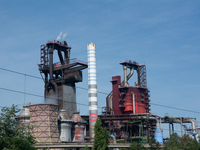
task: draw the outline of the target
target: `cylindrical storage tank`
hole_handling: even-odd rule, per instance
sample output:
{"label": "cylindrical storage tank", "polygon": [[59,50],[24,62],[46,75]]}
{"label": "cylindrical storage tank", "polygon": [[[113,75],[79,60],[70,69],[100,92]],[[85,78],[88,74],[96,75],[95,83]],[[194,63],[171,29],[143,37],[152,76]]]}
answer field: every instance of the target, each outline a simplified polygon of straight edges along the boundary
{"label": "cylindrical storage tank", "polygon": [[88,59],[88,80],[89,98],[89,121],[90,137],[90,141],[93,141],[94,139],[95,134],[94,131],[94,127],[98,116],[97,101],[97,86],[96,69],[96,45],[94,43],[90,43],[87,45]]}
{"label": "cylindrical storage tank", "polygon": [[132,114],[133,112],[133,103],[132,94],[131,93],[127,93],[124,99],[125,99],[124,106],[125,106],[124,113],[127,114]]}
{"label": "cylindrical storage tank", "polygon": [[160,129],[160,127],[156,127],[156,132],[155,130],[154,136],[155,140],[161,144],[163,144],[163,137],[162,133]]}
{"label": "cylindrical storage tank", "polygon": [[87,122],[83,120],[79,114],[79,112],[74,112],[72,116],[71,120],[75,122],[74,123],[71,131],[72,135],[72,138],[73,142],[84,142],[84,135],[85,125]]}
{"label": "cylindrical storage tank", "polygon": [[84,135],[85,125],[83,124],[76,124],[75,127],[75,133],[74,137],[73,142],[84,142]]}
{"label": "cylindrical storage tank", "polygon": [[73,122],[69,117],[64,109],[62,109],[59,114],[58,119],[60,120],[59,124],[60,123],[59,125],[60,129],[60,138],[62,142],[69,142],[73,141],[71,139],[71,130]]}
{"label": "cylindrical storage tank", "polygon": [[72,122],[65,120],[63,121],[61,121],[61,131],[60,138],[62,142],[71,142],[72,141],[71,138],[71,134]]}
{"label": "cylindrical storage tank", "polygon": [[23,107],[22,112],[21,110],[19,117],[18,115],[16,119],[18,120],[16,121],[20,121],[22,126],[28,126],[30,122],[30,118],[29,105],[23,105]]}
{"label": "cylindrical storage tank", "polygon": [[30,126],[34,128],[31,131],[31,132],[36,139],[37,143],[41,143],[43,144],[48,143],[46,144],[53,143],[61,143],[59,136],[57,120],[57,117],[58,105],[50,104],[36,104],[32,105],[29,105],[30,115]]}

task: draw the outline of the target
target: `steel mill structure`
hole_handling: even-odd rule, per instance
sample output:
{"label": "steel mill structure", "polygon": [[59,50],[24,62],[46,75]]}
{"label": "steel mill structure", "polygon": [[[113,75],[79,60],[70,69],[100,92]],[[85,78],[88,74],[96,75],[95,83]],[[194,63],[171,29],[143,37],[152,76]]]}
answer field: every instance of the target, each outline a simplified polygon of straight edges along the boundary
{"label": "steel mill structure", "polygon": [[[66,41],[61,42],[57,41],[50,41],[45,44],[47,45],[42,45],[40,49],[40,57],[41,61],[38,65],[41,74],[45,84],[44,89],[44,96],[45,100],[43,104],[24,105],[24,107],[20,114],[16,119],[22,122],[22,124],[27,126],[29,125],[34,128],[31,131],[32,135],[36,137],[37,145],[41,146],[48,145],[66,143],[79,143],[84,142],[84,132],[87,122],[83,120],[77,111],[76,98],[76,90],[75,83],[82,82],[82,70],[87,68],[88,64],[86,62],[80,61],[76,59],[70,59],[71,47],[68,46]],[[54,51],[57,51],[58,57],[61,62],[53,62],[53,56]]]}
{"label": "steel mill structure", "polygon": [[[102,107],[102,115],[99,115],[102,121],[102,125],[109,130],[110,135],[114,135],[118,142],[121,142],[126,140],[131,141],[146,141],[154,136],[155,129],[157,121],[159,117],[150,113],[150,98],[149,91],[147,87],[146,70],[146,64],[139,64],[136,62],[124,61],[120,63],[123,67],[124,76],[124,80],[122,82],[120,76],[113,76],[111,81],[112,85],[112,91],[108,95],[106,99],[106,107]],[[133,75],[136,70],[137,80],[132,87],[128,82]],[[82,116],[85,120],[89,121],[91,116]],[[86,126],[86,130],[90,130],[90,126]],[[128,75],[127,73],[128,68],[130,71]]]}
{"label": "steel mill structure", "polygon": [[[80,82],[82,82],[82,71],[80,70],[86,69],[88,65],[86,62],[80,61],[76,59],[70,59],[71,47],[69,47],[66,41],[62,42],[56,41],[49,41],[45,45],[41,45],[40,51],[41,53],[40,58],[41,62],[38,64],[41,75],[44,75],[43,79],[45,84],[44,97],[45,95],[45,103],[55,104],[58,105],[58,110],[65,109],[66,113],[71,117],[73,113],[77,111],[76,100],[76,90],[75,83]],[[58,57],[60,61],[61,62],[54,62],[53,59],[53,55],[55,51],[57,51]]]}
{"label": "steel mill structure", "polygon": [[[132,114],[149,113],[150,109],[149,106],[150,108],[149,101],[150,103],[149,96],[149,91],[147,87],[146,70],[146,65],[143,64],[141,65],[135,62],[127,61],[122,61],[124,62],[120,63],[123,67],[124,73],[124,79],[121,83],[121,77],[119,76],[114,76],[111,81],[113,90],[111,92],[107,97],[106,100],[106,114],[116,115],[123,114]],[[128,80],[132,77],[135,69],[137,72],[137,79],[139,79],[135,82],[135,86],[129,86]],[[127,76],[127,69],[130,69],[130,72]]]}
{"label": "steel mill structure", "polygon": [[89,119],[90,137],[90,141],[93,141],[94,139],[95,134],[94,132],[94,128],[96,121],[96,120],[98,116],[98,112],[97,105],[98,105],[97,100],[97,84],[96,67],[96,45],[94,43],[90,43],[87,45],[88,53],[88,63],[89,67],[88,72],[88,80],[89,98]]}
{"label": "steel mill structure", "polygon": [[[20,114],[16,119],[22,122],[22,125],[34,127],[31,131],[32,135],[36,137],[37,144],[35,146],[39,148],[45,147],[58,148],[66,147],[71,148],[88,145],[92,146],[91,144],[94,140],[95,135],[94,128],[96,121],[98,117],[101,119],[103,128],[107,129],[114,144],[109,146],[116,149],[115,144],[117,143],[137,141],[143,142],[147,141],[151,138],[155,138],[158,142],[163,143],[162,123],[169,123],[169,129],[170,133],[174,131],[173,123],[179,123],[181,126],[181,131],[183,135],[182,129],[183,123],[192,123],[192,128],[186,128],[187,132],[194,132],[196,131],[199,136],[200,131],[197,126],[195,118],[179,117],[172,117],[167,115],[163,118],[150,113],[150,92],[147,87],[146,64],[139,64],[134,61],[124,61],[119,64],[122,65],[124,74],[122,82],[121,80],[121,76],[113,76],[111,81],[112,89],[106,98],[105,101],[106,106],[102,108],[102,114],[98,116],[97,86],[96,55],[96,45],[90,42],[87,46],[88,63],[74,59],[70,59],[71,47],[69,47],[66,41],[61,42],[57,41],[49,41],[40,47],[40,57],[39,70],[44,82],[44,103],[42,104],[25,105]],[[75,84],[78,82],[82,82],[82,70],[88,68],[88,81],[89,115],[81,115],[77,112],[76,95],[76,88]],[[54,62],[55,58],[54,52],[57,51],[59,62]],[[137,77],[137,81],[134,82],[130,80],[134,73]],[[125,146],[127,149],[128,145]]]}

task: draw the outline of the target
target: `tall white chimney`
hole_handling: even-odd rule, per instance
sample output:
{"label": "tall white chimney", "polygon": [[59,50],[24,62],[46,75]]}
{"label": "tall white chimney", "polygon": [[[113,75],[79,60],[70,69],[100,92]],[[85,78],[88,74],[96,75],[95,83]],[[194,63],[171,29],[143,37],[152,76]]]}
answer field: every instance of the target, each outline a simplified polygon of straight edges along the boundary
{"label": "tall white chimney", "polygon": [[94,43],[90,43],[87,45],[88,59],[88,80],[89,98],[89,123],[90,137],[90,141],[94,141],[94,135],[95,137],[94,128],[98,115],[97,102],[97,85],[96,68],[96,45]]}

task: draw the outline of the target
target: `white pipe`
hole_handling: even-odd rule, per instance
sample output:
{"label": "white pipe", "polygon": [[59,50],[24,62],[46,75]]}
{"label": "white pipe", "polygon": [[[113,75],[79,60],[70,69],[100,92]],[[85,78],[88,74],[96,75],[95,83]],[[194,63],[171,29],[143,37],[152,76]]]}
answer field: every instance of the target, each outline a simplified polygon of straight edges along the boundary
{"label": "white pipe", "polygon": [[129,75],[127,77],[127,81],[130,79],[134,72],[134,68],[131,68]]}
{"label": "white pipe", "polygon": [[195,131],[196,131],[196,127],[195,122],[194,120],[187,120],[190,121],[192,124],[192,130]]}
{"label": "white pipe", "polygon": [[124,69],[124,86],[127,87],[128,86],[127,81],[127,67],[125,65],[123,69]]}
{"label": "white pipe", "polygon": [[[113,139],[113,144],[117,144],[116,139],[116,138],[113,134],[109,136]],[[114,148],[113,150],[120,150],[118,148]]]}
{"label": "white pipe", "polygon": [[131,91],[133,99],[133,114],[135,114],[135,97],[134,92]]}
{"label": "white pipe", "polygon": [[128,80],[130,79],[134,72],[134,68],[132,68],[131,67],[130,72],[127,77],[127,68],[125,65],[123,69],[124,69],[124,80],[121,84],[123,85],[121,86],[128,86]]}
{"label": "white pipe", "polygon": [[160,125],[160,129],[162,132],[162,128],[161,117],[160,119],[160,123],[159,121]]}

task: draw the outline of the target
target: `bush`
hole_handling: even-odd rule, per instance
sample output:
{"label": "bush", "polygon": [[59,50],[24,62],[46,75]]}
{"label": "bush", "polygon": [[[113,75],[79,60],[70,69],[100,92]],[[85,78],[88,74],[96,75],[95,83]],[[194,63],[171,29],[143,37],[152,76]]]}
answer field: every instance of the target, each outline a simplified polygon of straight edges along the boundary
{"label": "bush", "polygon": [[87,145],[86,145],[83,150],[90,150]]}
{"label": "bush", "polygon": [[194,139],[190,137],[188,136],[190,135],[186,135],[186,134],[181,137],[178,136],[177,133],[175,133],[171,135],[169,140],[168,141],[164,143],[164,150],[169,150],[174,149],[174,150],[178,149],[187,150],[199,150],[200,148],[200,146],[198,142]]}
{"label": "bush", "polygon": [[27,127],[21,126],[19,122],[15,120],[16,114],[17,113],[21,110],[17,108],[19,106],[13,104],[11,108],[5,107],[4,106],[1,110],[0,119],[0,149],[7,150],[33,150],[37,149],[32,146],[36,142],[35,139],[30,133]]}
{"label": "bush", "polygon": [[145,150],[146,148],[141,144],[136,142],[132,142],[130,145],[129,150]]}

